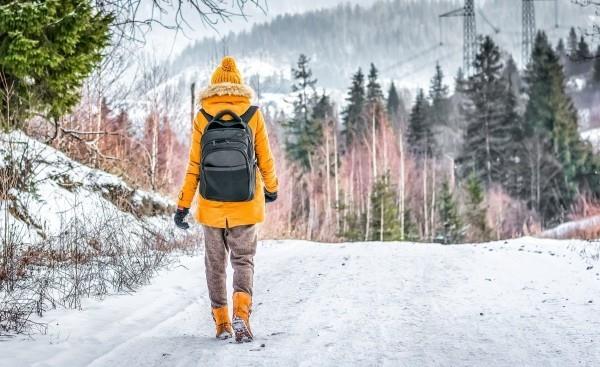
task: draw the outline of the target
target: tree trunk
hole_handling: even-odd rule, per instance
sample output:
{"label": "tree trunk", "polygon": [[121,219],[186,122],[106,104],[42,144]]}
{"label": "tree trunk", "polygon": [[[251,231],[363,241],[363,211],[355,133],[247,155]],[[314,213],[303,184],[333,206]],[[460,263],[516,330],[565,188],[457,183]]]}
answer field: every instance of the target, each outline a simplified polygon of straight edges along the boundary
{"label": "tree trunk", "polygon": [[384,224],[384,201],[382,196],[380,203],[380,241],[383,242]]}
{"label": "tree trunk", "polygon": [[431,193],[431,207],[430,209],[431,213],[430,217],[431,225],[430,223],[431,234],[431,238],[432,240],[435,235],[434,233],[435,229],[435,215],[436,193],[436,159],[432,158],[431,168],[432,172]]}
{"label": "tree trunk", "polygon": [[369,240],[370,230],[370,214],[371,210],[370,209],[371,205],[367,204],[366,212],[366,216],[365,241],[367,241]]}
{"label": "tree trunk", "polygon": [[388,172],[389,167],[388,166],[388,160],[387,143],[387,139],[385,135],[386,135],[383,128],[381,128],[380,131],[380,137],[383,142],[383,171],[382,171],[384,174]]}
{"label": "tree trunk", "polygon": [[[335,209],[336,233],[339,233],[340,226],[339,217],[339,186],[338,163],[338,154],[337,131],[337,127],[338,126],[334,125],[333,136],[334,152],[334,175],[335,197]],[[337,117],[334,123],[337,121]]]}
{"label": "tree trunk", "polygon": [[401,235],[401,240],[405,240],[405,157],[403,143],[403,135],[402,130],[400,130],[399,139],[400,161],[400,184],[399,182],[400,197],[399,201],[400,203],[400,209],[399,213],[400,217]]}
{"label": "tree trunk", "polygon": [[158,144],[158,120],[157,113],[153,112],[151,120],[152,126],[151,131],[152,129],[152,135],[151,140],[152,138],[151,149],[151,169],[150,167],[151,173],[151,186],[153,190],[157,190],[156,177],[157,172]]}
{"label": "tree trunk", "polygon": [[326,145],[325,149],[326,153],[326,158],[325,160],[326,168],[325,172],[326,176],[326,199],[325,208],[326,222],[329,226],[331,215],[331,194],[330,189],[331,191],[330,176],[331,178],[330,169],[330,155],[329,132],[330,128],[326,128]]}
{"label": "tree trunk", "polygon": [[309,184],[308,194],[308,199],[307,234],[307,239],[312,241],[313,214],[314,210],[313,206],[314,194],[314,166],[312,160],[312,156],[310,155],[308,156],[310,169],[308,186]]}
{"label": "tree trunk", "polygon": [[373,110],[372,119],[372,154],[373,176],[373,180],[375,180],[377,176],[377,157],[376,136],[376,131],[375,118],[375,114]]}
{"label": "tree trunk", "polygon": [[423,219],[424,226],[423,230],[424,238],[429,238],[428,223],[428,218],[427,195],[427,159],[426,156],[423,160],[423,211],[424,221]]}
{"label": "tree trunk", "polygon": [[[292,235],[292,216],[294,208],[294,195],[291,193],[289,193],[289,205],[287,225],[287,231],[289,235]],[[291,187],[293,191],[295,183],[291,181]],[[295,171],[291,170],[291,176],[295,175]]]}

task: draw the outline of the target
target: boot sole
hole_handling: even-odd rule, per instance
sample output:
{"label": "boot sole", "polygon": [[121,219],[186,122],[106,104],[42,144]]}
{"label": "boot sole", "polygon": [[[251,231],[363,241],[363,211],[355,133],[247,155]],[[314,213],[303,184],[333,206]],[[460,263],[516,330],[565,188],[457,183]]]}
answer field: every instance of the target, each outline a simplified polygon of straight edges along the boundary
{"label": "boot sole", "polygon": [[237,343],[250,342],[253,340],[253,336],[246,324],[244,320],[240,318],[234,318],[232,324],[233,330],[234,328],[235,339]]}
{"label": "boot sole", "polygon": [[227,332],[220,333],[222,334],[216,336],[216,339],[221,340],[226,340],[230,338],[232,338],[232,334],[231,334]]}

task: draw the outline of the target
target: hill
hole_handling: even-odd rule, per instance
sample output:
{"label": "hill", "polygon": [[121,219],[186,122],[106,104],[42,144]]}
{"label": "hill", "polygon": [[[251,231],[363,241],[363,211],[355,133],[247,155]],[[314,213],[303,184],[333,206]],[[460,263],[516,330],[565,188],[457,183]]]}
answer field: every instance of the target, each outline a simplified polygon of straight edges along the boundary
{"label": "hill", "polygon": [[[445,18],[440,22],[438,15],[460,7],[463,2],[457,1],[433,0],[417,1],[394,0],[378,2],[368,7],[347,5],[292,15],[281,15],[266,23],[254,25],[251,30],[218,38],[210,38],[201,40],[184,50],[170,65],[174,73],[192,66],[214,65],[216,59],[225,52],[243,58],[255,58],[271,64],[275,68],[286,74],[301,52],[309,55],[313,61],[313,70],[321,85],[330,88],[346,88],[351,74],[360,66],[366,68],[370,62],[376,62],[386,80],[392,78],[402,85],[424,84],[430,78],[435,62],[439,61],[446,72],[453,75],[462,62],[462,22],[460,18]],[[516,60],[520,60],[521,24],[521,1],[490,0],[479,4],[477,15],[477,28],[479,34],[492,34],[504,50],[513,54]],[[559,27],[555,28],[553,2],[536,2],[538,28],[548,31],[553,42],[567,35],[569,26],[582,27],[590,22],[589,11],[569,2],[559,2]],[[268,90],[270,84],[262,82],[262,89]]]}

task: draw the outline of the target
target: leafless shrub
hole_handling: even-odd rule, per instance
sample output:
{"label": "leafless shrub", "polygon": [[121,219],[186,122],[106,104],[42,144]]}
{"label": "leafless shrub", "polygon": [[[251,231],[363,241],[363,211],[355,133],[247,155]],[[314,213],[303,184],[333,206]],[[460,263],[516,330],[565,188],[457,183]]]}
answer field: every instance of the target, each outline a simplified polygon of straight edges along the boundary
{"label": "leafless shrub", "polygon": [[[192,252],[197,250],[196,234],[178,237],[172,227],[164,228],[151,224],[155,222],[164,227],[165,221],[157,216],[156,220],[116,210],[114,204],[103,202],[89,214],[81,203],[75,202],[71,210],[61,215],[60,231],[35,244],[27,244],[19,233],[11,233],[10,243],[3,242],[3,266],[0,272],[0,331],[2,335],[45,331],[45,325],[34,320],[33,315],[42,316],[47,310],[58,307],[80,309],[82,299],[90,297],[103,297],[109,293],[132,293],[140,286],[148,283],[157,271],[175,260],[171,253]],[[114,197],[116,201],[129,199]]]}
{"label": "leafless shrub", "polygon": [[511,197],[499,187],[493,187],[488,190],[487,195],[487,218],[488,224],[492,230],[492,237],[497,240],[537,234],[541,231],[541,225],[537,214],[533,211],[527,208],[526,204]]}

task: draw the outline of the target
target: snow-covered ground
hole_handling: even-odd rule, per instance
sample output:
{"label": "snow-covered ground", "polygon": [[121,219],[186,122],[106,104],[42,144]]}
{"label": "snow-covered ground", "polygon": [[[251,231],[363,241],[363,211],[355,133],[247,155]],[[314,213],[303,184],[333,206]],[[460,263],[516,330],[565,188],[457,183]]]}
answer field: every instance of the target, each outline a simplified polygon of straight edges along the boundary
{"label": "snow-covered ground", "polygon": [[72,228],[74,219],[87,224],[89,230],[94,226],[99,228],[110,222],[129,227],[129,232],[135,232],[140,226],[149,225],[160,229],[172,227],[170,214],[175,210],[171,201],[155,193],[136,189],[130,186],[117,176],[76,162],[54,148],[41,143],[19,131],[0,134],[0,174],[11,167],[16,167],[15,171],[8,171],[9,174],[21,176],[24,182],[18,182],[8,192],[14,201],[14,210],[4,210],[6,206],[10,206],[8,202],[0,202],[0,223],[7,226],[21,244],[35,244],[47,239],[64,235],[64,231]]}
{"label": "snow-covered ground", "polygon": [[583,139],[589,141],[592,145],[595,151],[600,151],[600,128],[595,128],[597,129],[593,129],[582,132],[581,135]]}
{"label": "snow-covered ground", "polygon": [[553,228],[543,231],[540,235],[540,237],[558,239],[567,239],[576,237],[578,233],[585,233],[586,231],[589,233],[593,233],[595,228],[600,228],[600,216],[596,215],[568,222],[563,223]]}
{"label": "snow-covered ground", "polygon": [[202,257],[184,257],[179,265],[159,274],[152,283],[135,294],[110,297],[103,301],[87,301],[83,311],[55,311],[47,313],[43,320],[49,323],[48,335],[14,338],[0,343],[0,366],[128,366],[484,366],[600,366],[600,263],[594,255],[598,249],[596,244],[579,241],[561,241],[525,238],[512,241],[473,245],[450,246],[394,243],[319,244],[300,241],[267,241],[259,246],[256,260],[255,303],[252,320],[256,338],[253,343],[241,344],[215,340],[204,279],[204,266]]}

